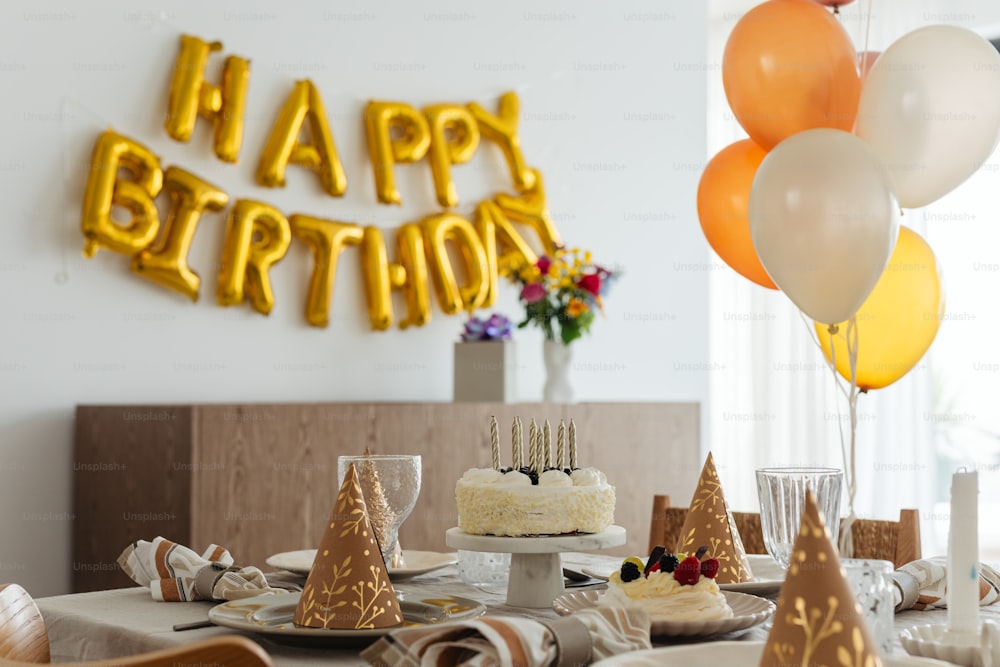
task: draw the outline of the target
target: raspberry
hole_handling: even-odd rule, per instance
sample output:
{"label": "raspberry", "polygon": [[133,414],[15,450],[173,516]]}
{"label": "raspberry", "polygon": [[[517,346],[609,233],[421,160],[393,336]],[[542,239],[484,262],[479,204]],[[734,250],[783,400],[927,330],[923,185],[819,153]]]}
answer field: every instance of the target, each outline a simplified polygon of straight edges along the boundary
{"label": "raspberry", "polygon": [[659,563],[661,572],[673,573],[679,562],[679,560],[675,554],[665,554],[660,557]]}
{"label": "raspberry", "polygon": [[652,573],[660,570],[661,568],[659,561],[655,563],[647,570],[646,571],[646,575],[648,578],[648,575]]}
{"label": "raspberry", "polygon": [[720,567],[719,559],[712,557],[701,562],[700,569],[702,575],[713,580],[717,575]]}
{"label": "raspberry", "polygon": [[634,562],[626,561],[621,565],[620,576],[622,581],[627,582],[639,579],[642,575],[638,567]]}
{"label": "raspberry", "polygon": [[701,562],[694,556],[689,556],[679,563],[674,570],[673,575],[676,581],[682,585],[695,585],[700,577]]}

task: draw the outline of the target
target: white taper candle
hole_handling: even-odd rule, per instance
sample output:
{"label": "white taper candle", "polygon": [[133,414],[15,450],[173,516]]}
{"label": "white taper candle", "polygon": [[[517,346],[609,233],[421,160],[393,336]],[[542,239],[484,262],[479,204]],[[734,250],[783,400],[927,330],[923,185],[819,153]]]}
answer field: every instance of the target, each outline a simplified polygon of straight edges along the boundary
{"label": "white taper candle", "polygon": [[952,476],[950,524],[947,571],[947,627],[949,632],[979,636],[979,569],[978,546],[978,476],[976,471],[959,471]]}

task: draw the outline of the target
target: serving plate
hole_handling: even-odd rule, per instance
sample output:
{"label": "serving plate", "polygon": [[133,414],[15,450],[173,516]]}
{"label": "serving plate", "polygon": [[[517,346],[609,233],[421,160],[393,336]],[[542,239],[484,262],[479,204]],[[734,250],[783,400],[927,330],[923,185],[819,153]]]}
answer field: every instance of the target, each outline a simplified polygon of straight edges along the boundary
{"label": "serving plate", "polygon": [[[775,604],[766,599],[747,594],[735,592],[724,592],[725,599],[733,611],[733,617],[728,619],[679,621],[671,620],[653,620],[651,624],[651,637],[701,637],[717,635],[748,629],[764,622],[774,613]],[[558,614],[566,616],[575,612],[596,607],[603,592],[592,590],[583,590],[566,594],[553,600],[553,607]]]}
{"label": "serving plate", "polygon": [[[407,550],[403,549],[402,553],[406,566],[402,568],[389,568],[389,577],[391,581],[399,581],[437,570],[457,562],[457,555],[453,553],[444,553],[427,551]],[[265,561],[268,566],[302,575],[308,575],[316,555],[316,549],[305,549],[279,553],[268,557]]]}
{"label": "serving plate", "polygon": [[[719,584],[719,588],[724,591],[740,592],[755,595],[771,595],[779,591],[784,581],[786,572],[769,555],[753,554],[746,554],[755,579],[747,582]],[[604,571],[591,568],[580,568],[583,573],[596,578],[608,579],[612,570]]]}
{"label": "serving plate", "polygon": [[[274,640],[295,643],[326,645],[353,645],[373,641],[399,627],[367,629],[331,629],[300,627],[293,624],[294,613],[301,595],[300,591],[276,594],[262,595],[223,603],[209,609],[209,620],[216,625],[265,635]],[[398,594],[405,626],[425,625],[455,620],[465,620],[478,617],[486,612],[486,606],[474,600],[454,596]]]}
{"label": "serving plate", "polygon": [[[714,642],[649,649],[621,654],[593,663],[593,667],[660,667],[664,665],[684,665],[684,667],[715,667],[735,665],[757,665],[765,647],[764,642],[735,641],[719,641]],[[886,667],[952,667],[947,663],[932,659],[908,657],[890,658],[882,657],[882,664]]]}

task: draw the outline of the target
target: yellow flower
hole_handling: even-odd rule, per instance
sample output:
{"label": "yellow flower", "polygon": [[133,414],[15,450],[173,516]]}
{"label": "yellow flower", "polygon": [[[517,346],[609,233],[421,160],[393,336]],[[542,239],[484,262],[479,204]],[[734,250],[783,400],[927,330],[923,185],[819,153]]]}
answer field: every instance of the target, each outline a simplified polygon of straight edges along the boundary
{"label": "yellow flower", "polygon": [[589,310],[588,305],[583,301],[573,297],[568,303],[566,309],[567,315],[574,318],[578,317]]}

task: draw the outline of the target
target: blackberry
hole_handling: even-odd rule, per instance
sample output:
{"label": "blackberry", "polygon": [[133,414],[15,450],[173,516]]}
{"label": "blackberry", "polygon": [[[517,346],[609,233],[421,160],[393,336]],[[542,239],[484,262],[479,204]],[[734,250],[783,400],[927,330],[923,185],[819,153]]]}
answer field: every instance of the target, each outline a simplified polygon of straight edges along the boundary
{"label": "blackberry", "polygon": [[632,562],[626,562],[621,566],[620,575],[622,582],[627,582],[639,579],[642,575],[637,565]]}
{"label": "blackberry", "polygon": [[659,558],[660,570],[664,572],[672,573],[680,562],[675,554],[664,554]]}

